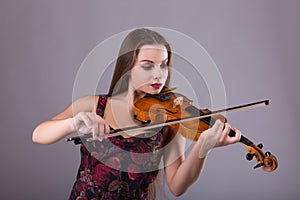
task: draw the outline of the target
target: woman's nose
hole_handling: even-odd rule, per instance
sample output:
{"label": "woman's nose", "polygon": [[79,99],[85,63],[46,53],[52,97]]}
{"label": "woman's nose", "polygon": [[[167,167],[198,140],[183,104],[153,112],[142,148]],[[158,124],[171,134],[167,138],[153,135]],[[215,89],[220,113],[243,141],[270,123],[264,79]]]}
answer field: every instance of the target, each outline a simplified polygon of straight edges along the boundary
{"label": "woman's nose", "polygon": [[162,71],[160,67],[161,66],[156,66],[154,70],[153,75],[154,79],[160,79],[162,76]]}

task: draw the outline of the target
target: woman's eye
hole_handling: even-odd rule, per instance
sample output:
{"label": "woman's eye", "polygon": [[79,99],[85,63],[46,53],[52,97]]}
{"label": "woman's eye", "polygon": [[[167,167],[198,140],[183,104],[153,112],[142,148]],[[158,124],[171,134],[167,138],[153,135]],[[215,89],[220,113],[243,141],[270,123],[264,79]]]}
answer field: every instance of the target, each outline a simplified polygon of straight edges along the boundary
{"label": "woman's eye", "polygon": [[149,70],[150,70],[154,67],[151,65],[146,65],[142,66],[144,68],[142,69]]}
{"label": "woman's eye", "polygon": [[162,68],[167,68],[169,66],[165,63],[164,63],[159,66]]}

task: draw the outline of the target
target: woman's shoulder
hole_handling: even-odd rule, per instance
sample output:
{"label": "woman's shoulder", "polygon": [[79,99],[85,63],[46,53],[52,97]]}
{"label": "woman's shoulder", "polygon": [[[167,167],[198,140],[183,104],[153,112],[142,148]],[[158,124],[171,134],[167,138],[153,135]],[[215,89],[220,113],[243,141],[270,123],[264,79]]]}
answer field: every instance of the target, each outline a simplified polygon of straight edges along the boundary
{"label": "woman's shoulder", "polygon": [[69,118],[74,116],[80,112],[91,112],[95,110],[99,97],[100,96],[92,95],[86,95],[88,96],[84,96],[80,97],[72,102],[66,109],[52,118],[50,119],[64,119]]}

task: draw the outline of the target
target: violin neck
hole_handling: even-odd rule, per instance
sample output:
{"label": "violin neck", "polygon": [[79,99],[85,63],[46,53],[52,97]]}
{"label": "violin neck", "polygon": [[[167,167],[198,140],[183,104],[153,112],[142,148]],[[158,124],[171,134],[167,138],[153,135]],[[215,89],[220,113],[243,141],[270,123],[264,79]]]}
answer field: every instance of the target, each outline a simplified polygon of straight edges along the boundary
{"label": "violin neck", "polygon": [[245,144],[245,145],[250,147],[253,146],[253,142],[247,138],[242,135],[241,136],[240,141],[238,142]]}
{"label": "violin neck", "polygon": [[[253,144],[254,143],[244,136],[242,134],[239,142],[245,144],[247,146],[252,146]],[[229,134],[230,137],[234,137],[235,136],[235,132],[232,128],[229,133]]]}

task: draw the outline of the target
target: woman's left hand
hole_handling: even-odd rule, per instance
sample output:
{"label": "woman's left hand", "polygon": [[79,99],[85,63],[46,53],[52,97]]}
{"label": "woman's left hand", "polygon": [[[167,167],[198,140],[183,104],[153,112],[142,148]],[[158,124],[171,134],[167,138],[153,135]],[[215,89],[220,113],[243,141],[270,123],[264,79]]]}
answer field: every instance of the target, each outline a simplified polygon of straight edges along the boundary
{"label": "woman's left hand", "polygon": [[223,125],[225,126],[216,144],[215,143],[215,147],[225,146],[228,145],[233,144],[240,141],[241,136],[241,132],[237,129],[233,129],[235,132],[235,136],[230,138],[229,133],[231,129],[231,128],[230,124],[226,123]]}

